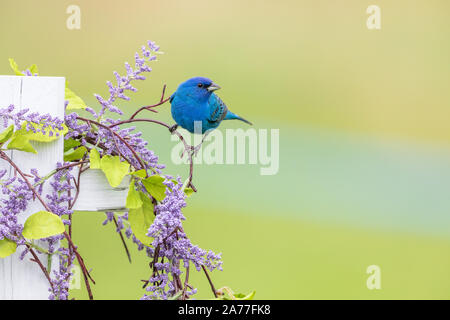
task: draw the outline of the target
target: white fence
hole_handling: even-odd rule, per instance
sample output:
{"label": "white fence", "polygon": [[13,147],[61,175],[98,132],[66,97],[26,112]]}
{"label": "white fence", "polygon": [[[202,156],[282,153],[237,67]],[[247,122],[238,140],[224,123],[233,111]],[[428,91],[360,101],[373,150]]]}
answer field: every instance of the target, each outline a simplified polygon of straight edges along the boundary
{"label": "white fence", "polygon": [[[6,107],[13,103],[18,110],[26,108],[39,113],[49,113],[62,119],[64,115],[64,103],[65,79],[60,77],[34,77],[0,76],[0,107]],[[46,278],[36,263],[29,261],[31,256],[27,255],[23,261],[19,261],[20,249],[15,254],[0,260],[0,300],[13,299],[47,299],[49,286]],[[80,185],[81,189],[74,210],[83,211],[114,211],[124,209],[127,193],[127,182],[125,181],[117,188],[111,188],[101,170],[88,170],[81,175]],[[56,162],[63,162],[63,138],[50,143],[34,143],[35,148],[39,153],[35,154],[12,150],[7,153],[21,169],[26,172],[35,167],[42,174],[48,173],[55,169]],[[35,201],[30,206],[28,211],[20,217],[20,222],[24,222],[29,215],[43,209],[39,202]],[[6,162],[0,161],[0,169],[8,168],[8,173],[10,177],[14,175],[14,171]],[[47,257],[42,255],[40,257],[44,265],[47,265]],[[58,267],[57,261],[52,261],[53,268]]]}

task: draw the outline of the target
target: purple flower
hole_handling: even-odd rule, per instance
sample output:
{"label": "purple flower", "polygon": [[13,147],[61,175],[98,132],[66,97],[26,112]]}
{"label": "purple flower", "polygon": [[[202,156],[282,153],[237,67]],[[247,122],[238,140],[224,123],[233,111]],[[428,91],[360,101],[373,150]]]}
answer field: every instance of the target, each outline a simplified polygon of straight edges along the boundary
{"label": "purple flower", "polygon": [[[185,197],[180,177],[175,184],[171,179],[164,182],[166,186],[166,197],[156,208],[157,214],[153,223],[149,229],[147,236],[154,238],[152,246],[157,249],[153,251],[151,257],[156,261],[154,267],[157,272],[148,281],[153,284],[148,286],[147,290],[150,294],[144,295],[143,299],[166,299],[176,294],[178,290],[182,290],[176,280],[182,273],[180,266],[188,268],[191,263],[199,272],[203,265],[211,271],[216,269],[222,270],[221,254],[216,254],[211,251],[204,250],[195,245],[193,245],[183,230],[182,223],[185,219],[181,209],[186,206]],[[185,291],[188,296],[196,292],[194,291]],[[171,277],[167,277],[170,273]]]}
{"label": "purple flower", "polygon": [[57,117],[53,117],[49,114],[40,115],[38,112],[29,113],[29,109],[23,109],[14,114],[15,106],[11,105],[6,108],[0,109],[0,117],[3,121],[3,125],[7,127],[9,122],[13,122],[18,130],[21,128],[23,123],[27,123],[25,127],[27,131],[38,132],[40,131],[45,134],[47,132],[53,132],[57,130],[63,130],[63,121]]}
{"label": "purple flower", "polygon": [[96,118],[99,120],[107,110],[111,112],[121,115],[123,114],[120,109],[113,105],[116,100],[120,99],[128,101],[131,99],[123,93],[126,91],[130,91],[134,92],[138,91],[130,84],[133,80],[146,80],[142,73],[151,72],[151,68],[146,63],[154,60],[150,52],[156,52],[160,49],[154,42],[148,41],[148,49],[144,46],[142,47],[143,57],[141,57],[137,52],[135,55],[135,68],[133,69],[127,61],[125,64],[126,76],[121,76],[118,72],[114,72],[117,84],[115,87],[109,80],[107,83],[110,95],[108,99],[105,99],[99,95],[96,94],[95,96],[102,107]]}

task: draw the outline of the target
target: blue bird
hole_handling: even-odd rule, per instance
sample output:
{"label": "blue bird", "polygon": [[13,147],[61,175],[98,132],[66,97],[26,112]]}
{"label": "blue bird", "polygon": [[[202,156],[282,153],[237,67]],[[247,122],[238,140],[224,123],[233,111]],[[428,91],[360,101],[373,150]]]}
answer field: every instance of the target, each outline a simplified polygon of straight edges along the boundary
{"label": "blue bird", "polygon": [[[180,84],[175,93],[170,98],[172,116],[176,123],[171,129],[171,131],[175,130],[178,125],[192,133],[204,133],[210,130],[217,128],[223,120],[230,120],[237,119],[252,125],[252,123],[229,111],[225,103],[213,92],[221,88],[217,84],[213,83],[210,79],[202,77],[194,77]],[[197,127],[194,126],[201,124],[201,130]]]}

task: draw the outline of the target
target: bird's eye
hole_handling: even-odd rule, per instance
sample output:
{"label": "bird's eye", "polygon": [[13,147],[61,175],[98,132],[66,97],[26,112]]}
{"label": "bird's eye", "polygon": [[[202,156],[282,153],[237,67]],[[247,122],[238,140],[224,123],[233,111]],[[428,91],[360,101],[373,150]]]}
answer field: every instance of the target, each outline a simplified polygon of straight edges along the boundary
{"label": "bird's eye", "polygon": [[200,88],[204,87],[203,86],[202,82],[201,84],[200,82],[197,86]]}

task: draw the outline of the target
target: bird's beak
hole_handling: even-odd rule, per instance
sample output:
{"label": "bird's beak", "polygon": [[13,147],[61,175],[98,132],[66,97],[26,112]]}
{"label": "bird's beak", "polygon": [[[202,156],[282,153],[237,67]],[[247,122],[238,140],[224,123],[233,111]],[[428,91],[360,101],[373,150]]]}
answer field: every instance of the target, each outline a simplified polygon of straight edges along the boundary
{"label": "bird's beak", "polygon": [[218,85],[214,83],[212,83],[207,89],[207,90],[212,92],[213,91],[219,90],[221,87]]}

